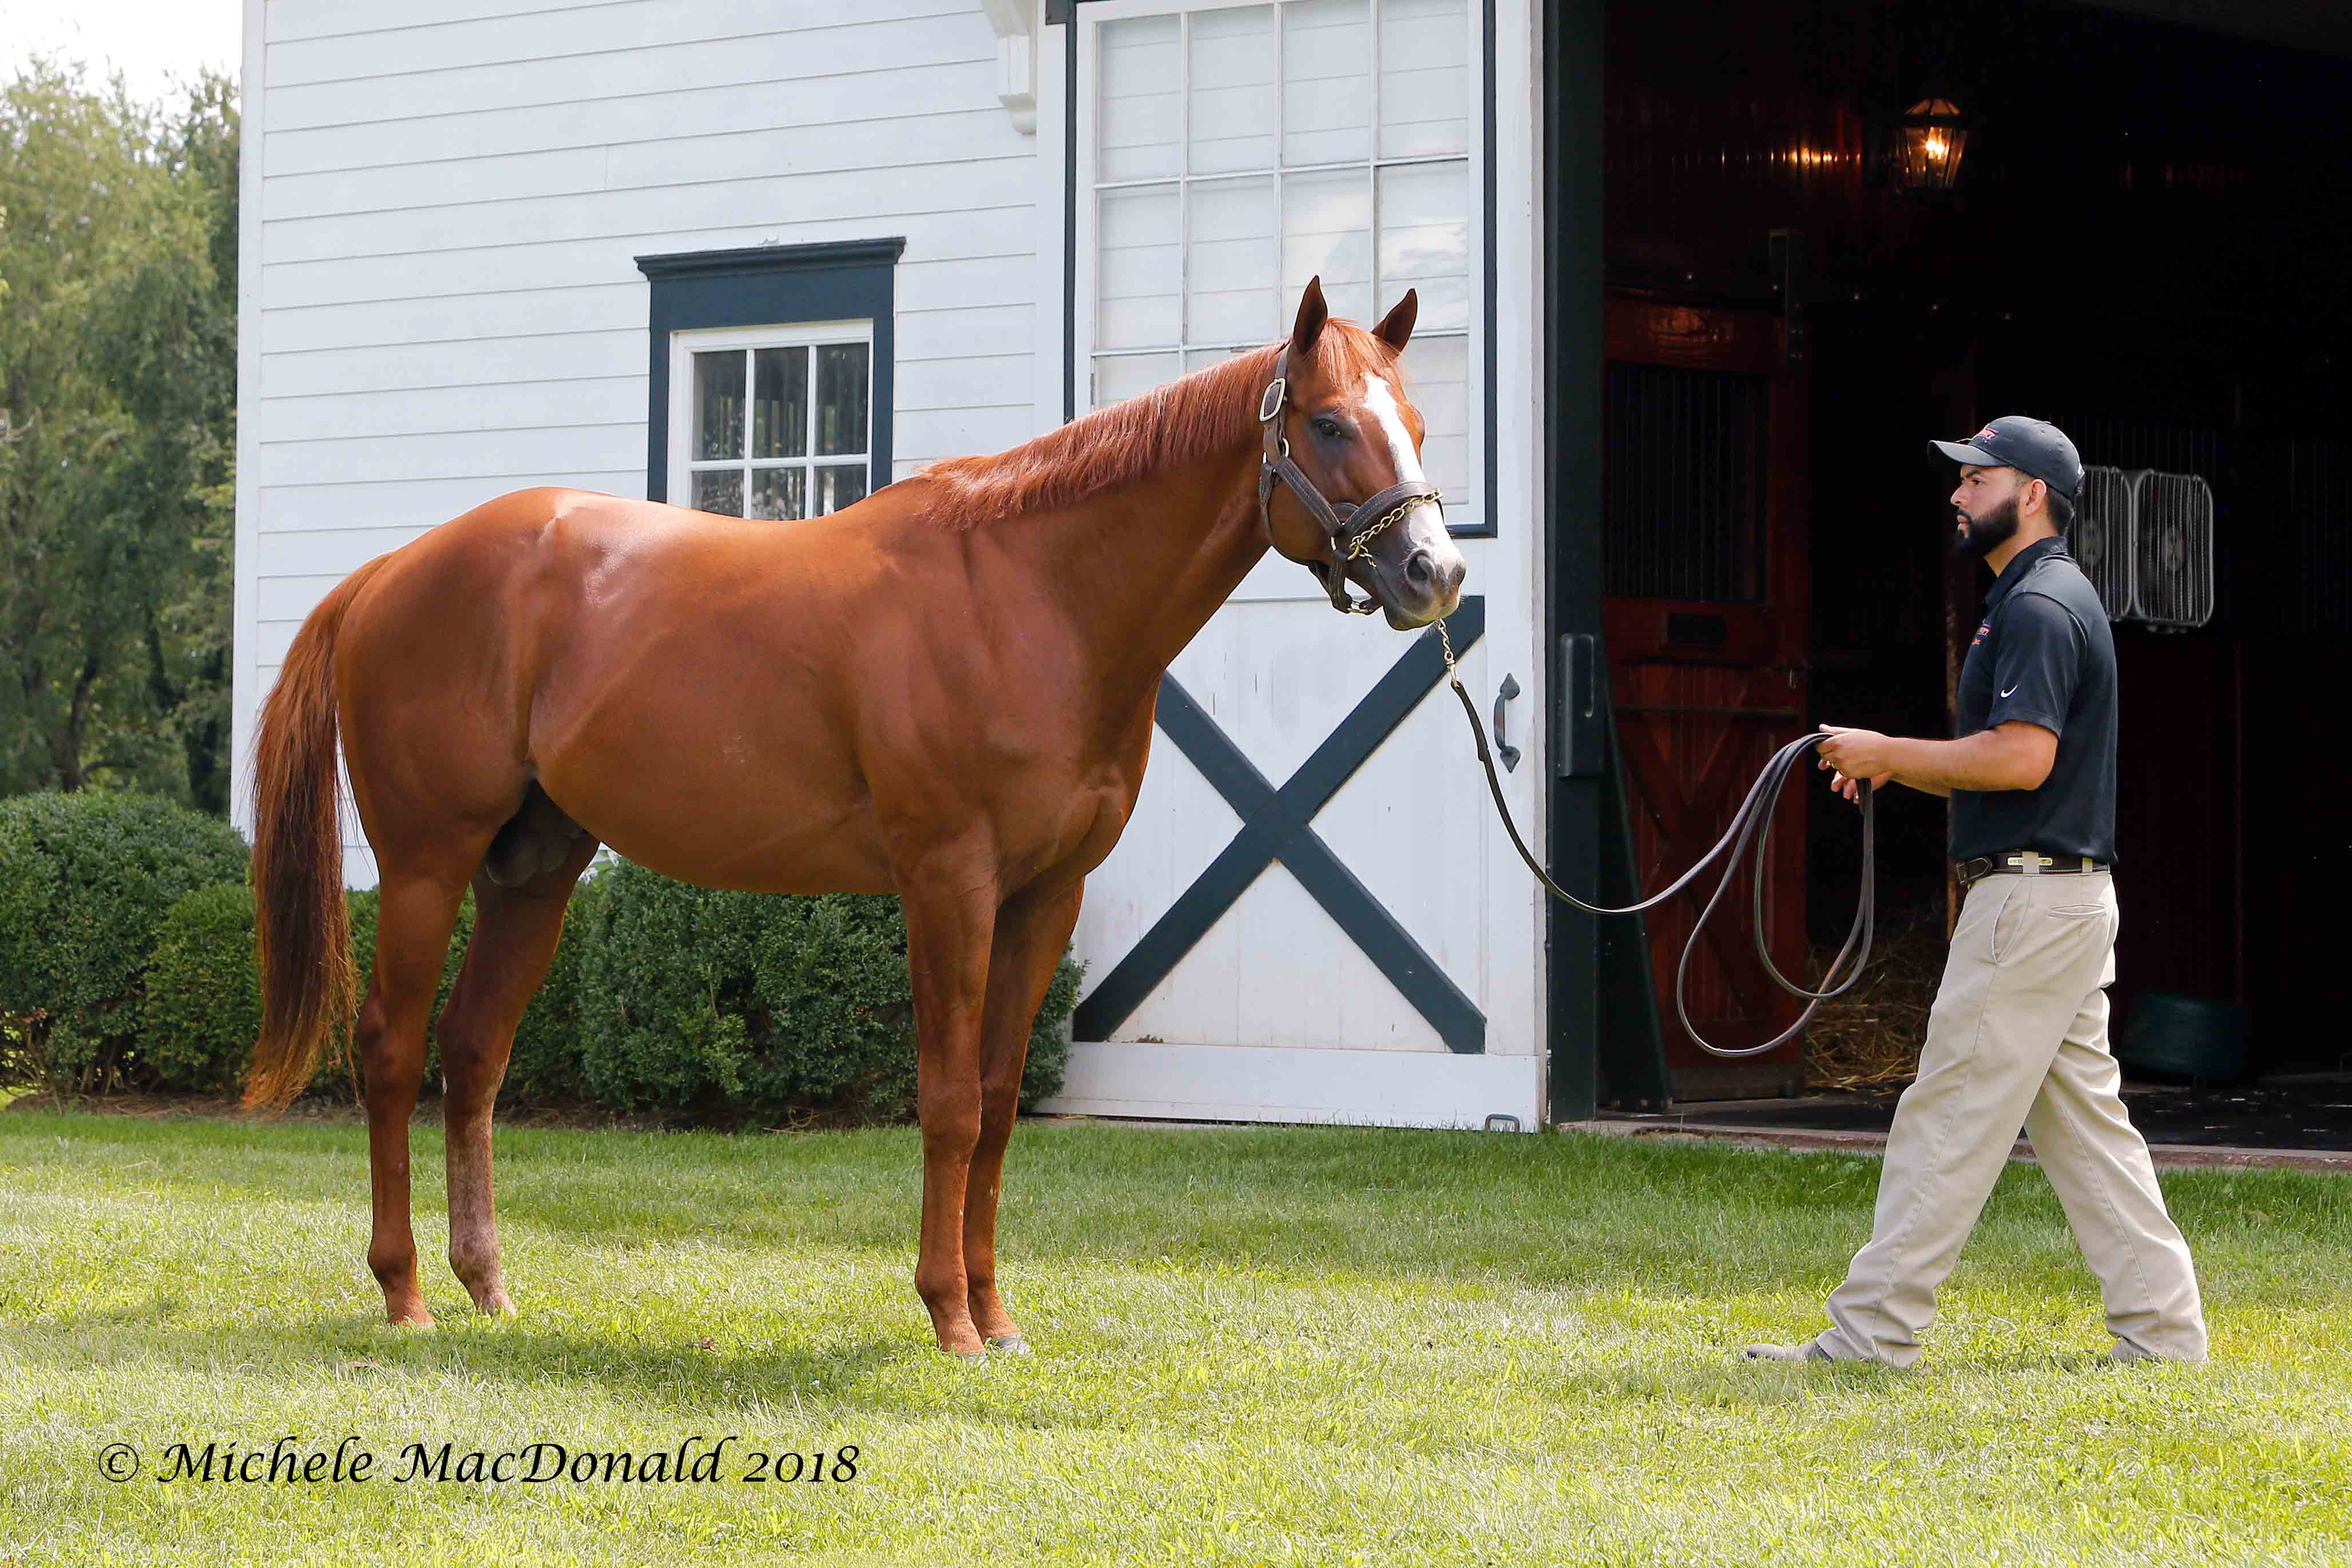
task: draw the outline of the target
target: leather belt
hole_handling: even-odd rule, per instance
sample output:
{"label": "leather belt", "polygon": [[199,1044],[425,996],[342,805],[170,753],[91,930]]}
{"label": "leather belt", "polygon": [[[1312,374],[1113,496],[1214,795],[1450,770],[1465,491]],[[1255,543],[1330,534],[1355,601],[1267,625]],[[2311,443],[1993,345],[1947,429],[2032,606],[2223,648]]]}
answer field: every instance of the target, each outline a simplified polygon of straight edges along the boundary
{"label": "leather belt", "polygon": [[2017,851],[1969,860],[1956,865],[1957,877],[1964,886],[1990,874],[2086,874],[2108,872],[2112,867],[2087,856],[2071,855],[2053,857],[2032,851]]}

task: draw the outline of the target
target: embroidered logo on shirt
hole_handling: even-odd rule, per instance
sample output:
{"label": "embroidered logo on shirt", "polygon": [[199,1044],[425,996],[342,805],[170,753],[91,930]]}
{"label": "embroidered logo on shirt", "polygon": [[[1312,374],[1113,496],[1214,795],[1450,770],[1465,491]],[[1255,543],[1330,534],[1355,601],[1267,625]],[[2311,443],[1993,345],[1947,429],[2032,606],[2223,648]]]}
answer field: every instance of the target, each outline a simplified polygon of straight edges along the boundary
{"label": "embroidered logo on shirt", "polygon": [[2000,695],[2004,699],[2013,694],[2017,687],[2014,685],[2000,692]]}
{"label": "embroidered logo on shirt", "polygon": [[1972,647],[1981,644],[1990,632],[1990,622],[1989,619],[1979,624],[1971,642]]}

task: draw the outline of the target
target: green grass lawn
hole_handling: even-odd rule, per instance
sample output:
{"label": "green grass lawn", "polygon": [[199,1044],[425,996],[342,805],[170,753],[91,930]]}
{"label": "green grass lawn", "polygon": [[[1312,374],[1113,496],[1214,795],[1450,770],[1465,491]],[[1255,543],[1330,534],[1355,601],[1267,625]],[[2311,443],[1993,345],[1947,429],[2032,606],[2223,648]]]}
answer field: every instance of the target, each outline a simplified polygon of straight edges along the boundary
{"label": "green grass lawn", "polygon": [[[1581,1137],[1028,1126],[1015,1138],[1002,1227],[1007,1294],[1038,1354],[969,1366],[938,1355],[911,1286],[919,1145],[911,1131],[732,1137],[527,1130],[500,1133],[501,1220],[520,1320],[480,1321],[444,1266],[438,1132],[416,1134],[419,1240],[438,1329],[392,1330],[365,1268],[366,1144],[361,1128],[8,1113],[0,1116],[0,1563],[2336,1563],[2352,1560],[2352,1183],[2319,1175],[2206,1172],[2165,1180],[2204,1278],[2215,1359],[2208,1369],[2107,1367],[2095,1292],[2039,1172],[2011,1167],[1959,1268],[1921,1371],[1733,1364],[1740,1343],[1805,1336],[1869,1222],[1874,1161]],[[731,1434],[724,1479],[712,1483],[393,1481],[403,1448],[664,1451]],[[157,1481],[171,1443],[260,1448],[285,1433],[319,1451],[354,1433],[381,1469],[357,1484]],[[746,1454],[855,1448],[855,1479],[748,1484]],[[100,1479],[101,1448],[134,1445],[144,1473],[125,1485]]]}

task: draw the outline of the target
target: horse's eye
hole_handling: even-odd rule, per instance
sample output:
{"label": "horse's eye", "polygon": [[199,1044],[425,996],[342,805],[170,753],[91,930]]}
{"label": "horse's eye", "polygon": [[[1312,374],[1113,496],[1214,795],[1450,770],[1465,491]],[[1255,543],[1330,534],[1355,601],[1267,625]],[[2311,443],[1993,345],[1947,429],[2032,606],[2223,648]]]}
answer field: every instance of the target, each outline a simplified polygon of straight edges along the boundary
{"label": "horse's eye", "polygon": [[1312,421],[1313,427],[1318,434],[1328,439],[1336,439],[1343,434],[1342,427],[1335,421],[1319,417]]}

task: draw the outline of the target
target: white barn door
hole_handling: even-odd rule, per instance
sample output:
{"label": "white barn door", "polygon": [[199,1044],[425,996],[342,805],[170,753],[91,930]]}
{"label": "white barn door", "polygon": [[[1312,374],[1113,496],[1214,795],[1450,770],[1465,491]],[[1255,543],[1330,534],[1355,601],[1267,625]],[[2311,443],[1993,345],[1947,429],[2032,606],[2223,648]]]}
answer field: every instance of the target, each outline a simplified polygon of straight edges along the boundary
{"label": "white barn door", "polygon": [[[1533,1128],[1541,1110],[1539,910],[1496,825],[1432,632],[1397,634],[1375,618],[1336,615],[1304,570],[1270,555],[1170,671],[1142,795],[1119,847],[1090,880],[1076,942],[1087,968],[1066,1090],[1048,1108],[1129,1115],[1478,1125],[1498,1113]],[[1524,445],[1498,466],[1496,424],[1523,439],[1530,421],[1493,419],[1482,117],[1487,55],[1481,0],[1300,0],[1175,6],[1171,0],[1095,0],[1076,9],[1076,94],[1061,125],[1076,142],[1073,357],[1080,407],[1101,405],[1282,335],[1306,280],[1319,275],[1335,314],[1367,324],[1408,287],[1421,291],[1420,324],[1403,361],[1411,394],[1429,423],[1423,457],[1471,562],[1467,596],[1449,624],[1468,686],[1486,713],[1507,673],[1522,695],[1504,714],[1509,741],[1528,753],[1511,782],[1521,812],[1536,809],[1533,537],[1495,529],[1496,496],[1528,489]]]}

